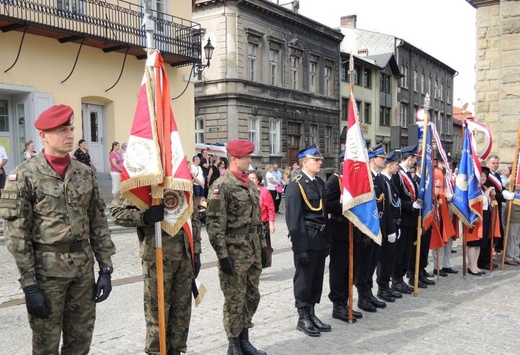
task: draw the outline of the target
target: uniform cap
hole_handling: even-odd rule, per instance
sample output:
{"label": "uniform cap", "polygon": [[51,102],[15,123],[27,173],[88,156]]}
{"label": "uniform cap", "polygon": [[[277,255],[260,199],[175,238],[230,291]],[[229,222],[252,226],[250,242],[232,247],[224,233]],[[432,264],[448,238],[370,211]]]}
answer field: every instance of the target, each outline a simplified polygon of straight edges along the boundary
{"label": "uniform cap", "polygon": [[299,159],[305,158],[305,157],[317,159],[323,159],[323,157],[319,150],[319,148],[314,144],[312,145],[307,147],[303,149],[298,152],[297,157]]}
{"label": "uniform cap", "polygon": [[239,158],[245,157],[253,152],[255,147],[254,144],[246,140],[234,140],[229,142],[226,148],[229,155]]}
{"label": "uniform cap", "polygon": [[388,164],[393,162],[397,160],[398,158],[397,154],[394,150],[393,152],[390,152],[387,157],[385,164]]}
{"label": "uniform cap", "polygon": [[71,107],[67,105],[59,104],[61,105],[55,105],[44,111],[40,115],[34,124],[35,128],[44,131],[53,129],[59,127],[63,125],[67,126],[73,124],[74,113]]}
{"label": "uniform cap", "polygon": [[369,159],[376,157],[388,158],[382,145],[383,144],[379,144],[369,149],[368,150],[368,155]]}
{"label": "uniform cap", "polygon": [[414,146],[407,146],[401,149],[401,155],[403,159],[413,155],[419,155],[417,147],[417,145],[412,145]]}

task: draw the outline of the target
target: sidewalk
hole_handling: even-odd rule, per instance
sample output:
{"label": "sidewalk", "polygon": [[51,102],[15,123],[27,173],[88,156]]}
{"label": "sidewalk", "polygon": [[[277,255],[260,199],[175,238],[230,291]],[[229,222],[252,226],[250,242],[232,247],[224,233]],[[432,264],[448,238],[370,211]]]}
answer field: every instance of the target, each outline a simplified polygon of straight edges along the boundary
{"label": "sidewalk", "polygon": [[[506,266],[506,270],[489,273],[482,277],[469,276],[465,280],[460,273],[441,278],[426,290],[420,289],[418,297],[404,295],[404,299],[388,304],[387,308],[374,313],[363,312],[363,318],[355,324],[347,324],[331,318],[331,304],[328,298],[328,267],[325,276],[325,281],[321,304],[316,307],[316,313],[323,321],[332,325],[332,332],[323,334],[318,338],[311,338],[296,330],[297,315],[292,291],[293,261],[283,215],[278,215],[276,225],[277,230],[273,238],[274,249],[273,266],[263,272],[260,282],[261,302],[254,319],[255,326],[249,333],[254,345],[272,354],[386,354],[390,353],[409,354],[503,354],[519,352],[515,334],[520,316],[520,300],[519,296],[520,267]],[[115,270],[113,276],[114,287],[109,299],[98,305],[96,327],[90,354],[143,354],[144,333],[141,272],[137,238],[133,232],[112,236],[118,250],[114,258]],[[222,324],[222,309],[223,299],[218,280],[215,255],[203,229],[203,267],[198,278],[208,290],[202,304],[192,312],[192,322],[188,345],[188,354],[226,354],[227,340]],[[0,247],[0,260],[4,260],[3,271],[0,275],[0,342],[3,354],[29,354],[31,350],[31,335],[24,304],[18,304],[23,297],[16,280],[18,275],[11,256],[4,247]],[[461,247],[456,247],[457,253],[452,255],[452,266],[461,271]]]}

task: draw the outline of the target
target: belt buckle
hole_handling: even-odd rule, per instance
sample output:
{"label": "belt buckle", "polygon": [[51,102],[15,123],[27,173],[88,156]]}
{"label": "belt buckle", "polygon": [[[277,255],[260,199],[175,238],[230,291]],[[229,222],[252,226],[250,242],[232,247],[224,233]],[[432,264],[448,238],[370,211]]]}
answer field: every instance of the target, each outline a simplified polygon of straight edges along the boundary
{"label": "belt buckle", "polygon": [[323,232],[325,229],[326,225],[324,224],[320,226],[319,231]]}
{"label": "belt buckle", "polygon": [[401,221],[400,217],[397,221],[397,225],[400,225]]}
{"label": "belt buckle", "polygon": [[82,250],[82,244],[84,244],[80,241],[81,242],[77,242],[70,244],[69,249],[69,253],[71,253],[78,252]]}

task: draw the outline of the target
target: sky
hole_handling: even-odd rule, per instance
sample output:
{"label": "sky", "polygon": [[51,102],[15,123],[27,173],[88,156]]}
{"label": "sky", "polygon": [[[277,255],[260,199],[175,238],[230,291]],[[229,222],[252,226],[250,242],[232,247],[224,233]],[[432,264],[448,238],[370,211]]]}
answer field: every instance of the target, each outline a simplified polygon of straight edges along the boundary
{"label": "sky", "polygon": [[[476,9],[463,0],[300,0],[299,14],[334,28],[340,26],[340,16],[357,15],[357,28],[391,35],[401,38],[452,68],[459,73],[454,79],[454,93],[453,104],[458,107],[468,102],[468,110],[474,112],[476,75],[475,70],[476,46]],[[279,0],[280,5],[291,0]]]}

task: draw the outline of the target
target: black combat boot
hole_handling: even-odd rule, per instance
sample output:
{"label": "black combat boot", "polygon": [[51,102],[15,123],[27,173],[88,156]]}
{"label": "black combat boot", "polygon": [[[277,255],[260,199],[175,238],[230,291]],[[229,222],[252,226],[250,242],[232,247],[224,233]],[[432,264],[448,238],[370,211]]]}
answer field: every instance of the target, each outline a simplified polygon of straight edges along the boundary
{"label": "black combat boot", "polygon": [[392,290],[396,291],[403,294],[411,294],[413,291],[413,289],[411,289],[404,283],[402,278],[392,277]]}
{"label": "black combat boot", "polygon": [[307,335],[315,337],[320,336],[320,331],[314,324],[310,319],[309,312],[309,308],[307,307],[300,307],[302,308],[298,308],[299,319],[297,325],[297,330],[303,331]]}
{"label": "black combat boot", "polygon": [[228,338],[229,343],[227,355],[243,355],[240,344],[240,340],[239,337],[232,337]]}
{"label": "black combat boot", "polygon": [[[333,304],[333,308],[332,317],[336,319],[338,319],[342,321],[347,322],[349,321],[348,316],[348,308],[342,303],[334,302]],[[353,322],[354,324],[357,320],[353,314],[352,324]]]}
{"label": "black combat boot", "polygon": [[386,303],[382,301],[379,300],[370,293],[370,295],[368,295],[368,300],[377,308],[386,308]]}
{"label": "black combat boot", "polygon": [[249,339],[248,328],[244,328],[242,332],[241,332],[239,336],[240,342],[240,346],[243,354],[246,355],[267,355],[267,353],[257,349],[249,342]]}
{"label": "black combat boot", "polygon": [[395,302],[395,298],[390,291],[389,287],[387,286],[379,286],[379,291],[378,289],[377,297],[385,301],[390,302]]}
{"label": "black combat boot", "polygon": [[368,295],[359,295],[358,304],[358,308],[368,312],[376,312],[377,310],[375,306],[371,303],[368,297]]}
{"label": "black combat boot", "polygon": [[314,305],[313,305],[309,307],[309,315],[310,319],[314,325],[318,328],[320,332],[327,332],[331,331],[331,326],[322,322],[321,320],[316,317],[315,312]]}

